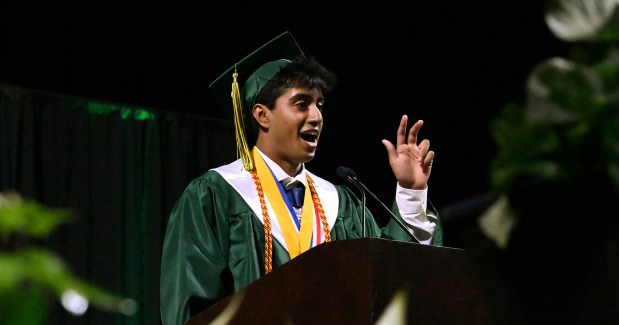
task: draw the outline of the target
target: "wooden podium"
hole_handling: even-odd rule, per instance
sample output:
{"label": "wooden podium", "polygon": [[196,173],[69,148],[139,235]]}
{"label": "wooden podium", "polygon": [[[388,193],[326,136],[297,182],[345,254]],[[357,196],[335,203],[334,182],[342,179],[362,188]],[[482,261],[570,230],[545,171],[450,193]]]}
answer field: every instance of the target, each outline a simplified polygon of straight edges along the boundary
{"label": "wooden podium", "polygon": [[[424,245],[376,238],[363,238],[325,243],[308,251],[247,286],[242,291],[241,305],[229,324],[374,324],[397,291],[404,289],[408,294],[407,324],[491,324],[490,315],[485,300],[477,286],[477,281],[466,252],[462,249]],[[197,325],[208,324],[222,312],[235,295],[224,299],[187,321],[186,325]]]}

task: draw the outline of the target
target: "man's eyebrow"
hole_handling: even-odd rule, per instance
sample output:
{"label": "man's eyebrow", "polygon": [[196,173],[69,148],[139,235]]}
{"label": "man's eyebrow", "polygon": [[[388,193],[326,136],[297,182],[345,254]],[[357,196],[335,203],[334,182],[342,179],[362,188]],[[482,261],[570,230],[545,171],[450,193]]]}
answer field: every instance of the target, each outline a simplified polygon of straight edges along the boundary
{"label": "man's eyebrow", "polygon": [[[313,93],[311,92],[300,92],[291,97],[289,100],[290,101],[302,100],[311,101],[313,97]],[[318,102],[320,102],[324,103],[325,99],[322,95],[316,98],[317,103]]]}
{"label": "man's eyebrow", "polygon": [[312,96],[308,93],[299,93],[297,94],[296,94],[289,99],[289,101],[293,102],[299,100],[303,100],[308,101],[312,99]]}

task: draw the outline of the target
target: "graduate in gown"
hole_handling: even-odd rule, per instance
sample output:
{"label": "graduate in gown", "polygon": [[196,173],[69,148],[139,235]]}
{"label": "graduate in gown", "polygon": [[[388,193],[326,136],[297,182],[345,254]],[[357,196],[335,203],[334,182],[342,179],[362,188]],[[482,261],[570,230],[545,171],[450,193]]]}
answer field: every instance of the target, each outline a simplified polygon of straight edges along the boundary
{"label": "graduate in gown", "polygon": [[314,158],[323,124],[322,111],[326,96],[335,85],[336,76],[312,57],[306,57],[290,33],[285,31],[231,67],[209,86],[222,107],[234,113],[239,159],[226,165],[211,169],[190,182],[175,205],[169,219],[163,245],[160,287],[161,317],[164,325],[179,325],[223,298],[240,290],[247,285],[315,246],[326,242],[364,237],[377,237],[442,246],[442,232],[438,213],[428,199],[428,185],[434,154],[427,139],[418,142],[418,134],[423,124],[422,119],[415,122],[407,133],[408,116],[403,114],[397,131],[396,144],[383,140],[391,169],[397,180],[392,212],[401,221],[389,220],[384,227],[379,227],[369,210],[365,209],[365,226],[362,225],[364,205],[347,186],[335,185],[306,169],[305,164]]}

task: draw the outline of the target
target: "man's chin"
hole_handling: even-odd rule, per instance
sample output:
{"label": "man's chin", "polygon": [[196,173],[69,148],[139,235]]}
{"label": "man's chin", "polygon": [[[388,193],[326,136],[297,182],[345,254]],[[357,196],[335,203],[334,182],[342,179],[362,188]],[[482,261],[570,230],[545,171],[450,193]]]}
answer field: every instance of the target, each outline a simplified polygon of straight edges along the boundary
{"label": "man's chin", "polygon": [[306,163],[314,159],[316,151],[315,149],[310,151],[306,154],[304,161],[304,163]]}

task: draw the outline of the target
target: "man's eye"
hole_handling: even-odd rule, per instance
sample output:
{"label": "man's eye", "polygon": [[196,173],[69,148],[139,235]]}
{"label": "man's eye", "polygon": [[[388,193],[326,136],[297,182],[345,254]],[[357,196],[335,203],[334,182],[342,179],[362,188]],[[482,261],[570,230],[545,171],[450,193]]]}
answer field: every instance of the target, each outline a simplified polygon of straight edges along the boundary
{"label": "man's eye", "polygon": [[305,110],[308,109],[309,106],[308,105],[306,102],[302,101],[303,102],[297,102],[295,105],[301,109]]}

